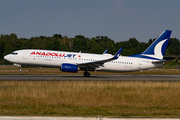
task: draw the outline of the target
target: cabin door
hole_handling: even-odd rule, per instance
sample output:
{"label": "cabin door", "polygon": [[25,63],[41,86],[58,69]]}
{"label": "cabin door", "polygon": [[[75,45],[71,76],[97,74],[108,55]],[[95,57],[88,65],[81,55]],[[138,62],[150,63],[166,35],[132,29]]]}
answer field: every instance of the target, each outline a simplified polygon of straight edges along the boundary
{"label": "cabin door", "polygon": [[23,59],[26,60],[28,59],[28,51],[24,51],[23,54]]}
{"label": "cabin door", "polygon": [[142,65],[142,60],[139,60],[138,65],[138,69],[140,69],[141,71]]}

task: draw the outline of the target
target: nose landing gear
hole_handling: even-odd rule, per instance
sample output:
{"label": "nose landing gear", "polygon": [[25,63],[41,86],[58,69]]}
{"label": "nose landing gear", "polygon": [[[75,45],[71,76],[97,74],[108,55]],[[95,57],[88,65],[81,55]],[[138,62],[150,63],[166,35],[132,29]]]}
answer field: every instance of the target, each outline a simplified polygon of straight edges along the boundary
{"label": "nose landing gear", "polygon": [[86,71],[84,73],[84,77],[90,77],[90,73]]}

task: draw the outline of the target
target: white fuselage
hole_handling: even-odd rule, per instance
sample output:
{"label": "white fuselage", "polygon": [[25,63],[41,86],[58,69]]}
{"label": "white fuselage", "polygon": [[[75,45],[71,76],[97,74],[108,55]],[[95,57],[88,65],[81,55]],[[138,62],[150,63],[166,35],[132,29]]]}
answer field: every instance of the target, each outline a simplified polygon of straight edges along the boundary
{"label": "white fuselage", "polygon": [[[89,63],[95,61],[103,60],[105,59],[112,58],[113,56],[109,54],[91,54],[85,53],[69,52],[61,51],[41,50],[32,50],[29,49],[25,50],[18,50],[13,52],[13,54],[9,54],[5,56],[5,59],[13,63],[23,65],[33,65],[38,66],[53,67],[60,68],[62,63],[68,63],[77,65],[81,63]],[[120,72],[127,72],[136,71],[140,70],[151,69],[162,66],[164,64],[162,63],[152,63],[153,60],[151,59],[140,58],[132,57],[127,57],[121,56],[117,59],[109,62],[104,63],[103,66],[100,66],[94,70],[101,71]]]}

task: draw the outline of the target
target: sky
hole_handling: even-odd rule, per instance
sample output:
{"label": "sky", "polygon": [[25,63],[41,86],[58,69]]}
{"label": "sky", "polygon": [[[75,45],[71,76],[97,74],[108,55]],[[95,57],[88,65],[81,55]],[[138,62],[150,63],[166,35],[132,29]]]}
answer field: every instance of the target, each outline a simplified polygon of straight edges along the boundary
{"label": "sky", "polygon": [[98,36],[107,36],[116,42],[129,40],[131,38],[135,38],[141,42],[148,42],[148,40],[158,37],[164,30],[172,30],[171,38],[175,38],[180,39],[180,0],[1,0],[0,9],[0,34],[9,34],[13,33],[17,34],[18,38],[28,38],[42,36],[52,36],[55,34],[60,34],[63,36],[74,37],[77,35],[82,35],[86,37],[90,38]]}

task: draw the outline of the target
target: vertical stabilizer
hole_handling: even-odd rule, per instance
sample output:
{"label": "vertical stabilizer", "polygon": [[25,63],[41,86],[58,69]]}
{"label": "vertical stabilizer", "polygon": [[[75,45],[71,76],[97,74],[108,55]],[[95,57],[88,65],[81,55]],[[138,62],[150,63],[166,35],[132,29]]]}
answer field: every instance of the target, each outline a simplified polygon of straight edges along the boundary
{"label": "vertical stabilizer", "polygon": [[163,59],[164,53],[165,55],[165,50],[166,50],[169,39],[172,31],[170,30],[166,30],[150,45],[143,53],[136,55],[132,55],[132,57],[138,57],[151,59],[155,59],[159,60]]}

